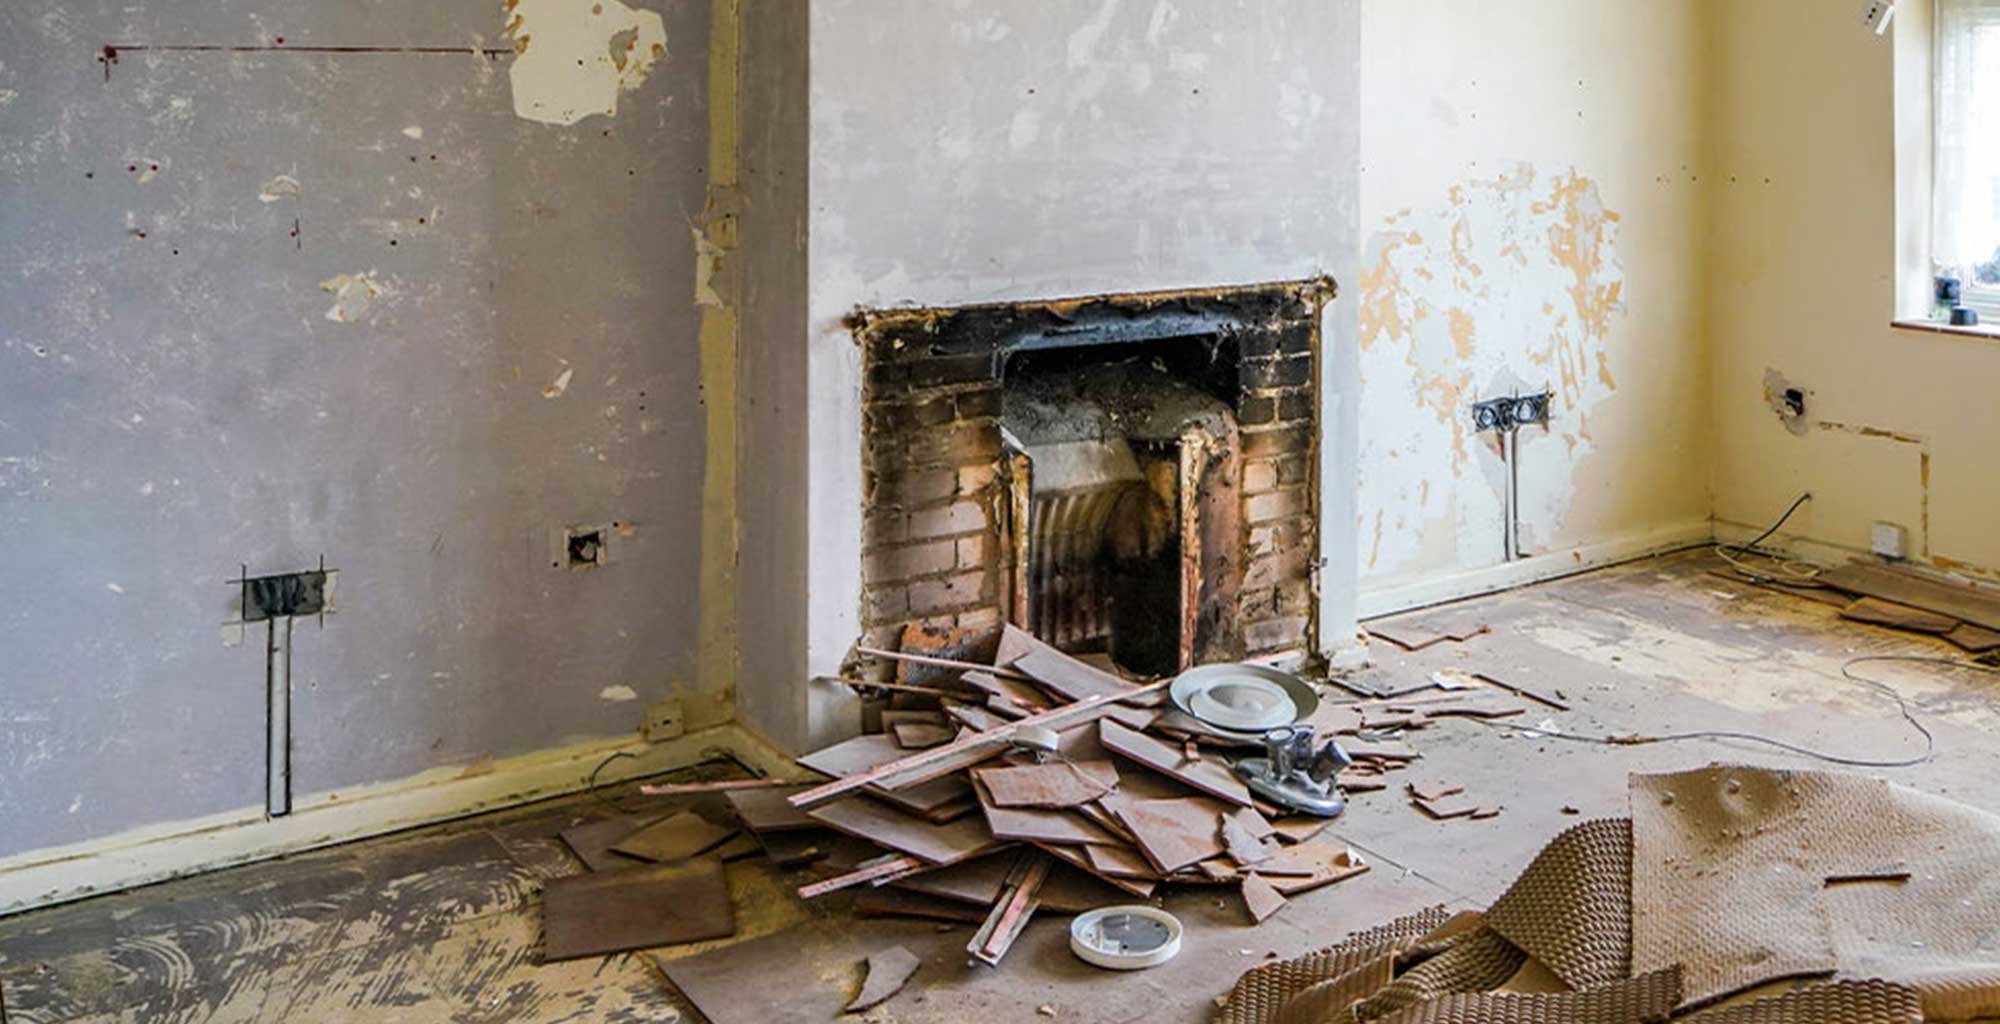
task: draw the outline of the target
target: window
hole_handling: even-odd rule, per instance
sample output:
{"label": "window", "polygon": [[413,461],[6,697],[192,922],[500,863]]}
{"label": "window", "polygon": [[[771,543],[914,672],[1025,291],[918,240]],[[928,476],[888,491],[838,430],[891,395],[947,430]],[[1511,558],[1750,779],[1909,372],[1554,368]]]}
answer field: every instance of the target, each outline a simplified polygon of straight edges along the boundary
{"label": "window", "polygon": [[1963,282],[1964,302],[1978,311],[1983,323],[2000,325],[2000,0],[1937,0],[1935,87],[1934,105],[1935,177],[1933,188],[1933,256],[1940,269],[1951,272]]}

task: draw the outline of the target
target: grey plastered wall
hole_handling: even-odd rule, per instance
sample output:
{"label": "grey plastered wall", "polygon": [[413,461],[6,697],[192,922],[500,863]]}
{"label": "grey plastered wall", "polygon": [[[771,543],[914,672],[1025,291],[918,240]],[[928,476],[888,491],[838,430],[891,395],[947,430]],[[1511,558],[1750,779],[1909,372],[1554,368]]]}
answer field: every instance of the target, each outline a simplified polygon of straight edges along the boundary
{"label": "grey plastered wall", "polygon": [[[1355,269],[1358,253],[1359,0],[1220,0],[1197,4],[991,0],[812,0],[809,305],[804,353],[811,422],[803,474],[778,481],[806,495],[806,669],[831,672],[859,633],[860,500],[859,355],[841,319],[857,307],[948,305],[1333,276],[1345,293],[1327,316],[1324,370],[1325,426],[1322,644],[1336,647],[1352,640]],[[744,690],[758,685],[747,642]],[[768,685],[795,686],[795,672]]]}
{"label": "grey plastered wall", "polygon": [[810,527],[804,517],[807,437],[822,426],[811,421],[805,369],[809,5],[804,2],[750,2],[742,8],[740,173],[744,195],[741,229],[743,270],[738,397],[740,432],[738,609],[742,625],[736,709],[741,722],[777,744],[796,750],[807,749],[804,642],[807,593],[802,585]]}
{"label": "grey plastered wall", "polygon": [[[323,554],[340,571],[336,615],[297,630],[296,791],[324,792],[633,730],[644,706],[691,676],[703,447],[689,223],[704,201],[707,2],[646,0],[666,17],[668,58],[610,116],[560,127],[515,116],[505,54],[124,53],[107,80],[94,55],[106,43],[507,47],[499,4],[485,0],[342,2],[17,0],[0,7],[0,794],[0,855],[262,804],[263,638],[225,647],[233,575],[309,567]],[[577,573],[550,568],[548,528],[615,520],[629,527],[608,568]],[[326,319],[337,296],[321,287],[341,274],[365,275],[383,291],[353,323]],[[282,173],[300,182],[299,196],[260,201],[266,183]]]}

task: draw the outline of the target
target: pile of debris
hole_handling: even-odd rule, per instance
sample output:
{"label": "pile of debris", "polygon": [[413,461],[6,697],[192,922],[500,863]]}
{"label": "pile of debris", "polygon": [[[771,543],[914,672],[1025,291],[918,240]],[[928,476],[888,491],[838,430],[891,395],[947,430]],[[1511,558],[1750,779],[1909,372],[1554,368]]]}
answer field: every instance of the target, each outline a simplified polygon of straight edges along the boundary
{"label": "pile of debris", "polygon": [[[997,966],[1036,914],[1073,914],[1152,901],[1170,884],[1231,889],[1253,926],[1278,913],[1292,896],[1358,876],[1369,865],[1326,831],[1350,794],[1392,789],[1391,777],[1421,760],[1402,737],[1451,717],[1506,719],[1525,713],[1518,690],[1463,674],[1437,673],[1393,697],[1335,702],[1294,677],[1256,666],[1219,666],[1149,682],[1126,678],[1106,659],[1075,658],[1010,625],[980,644],[913,626],[900,651],[862,650],[893,677],[839,682],[891,697],[876,730],[796,758],[801,776],[642,786],[642,794],[678,798],[675,804],[576,825],[559,835],[592,873],[553,881],[544,889],[545,955],[548,961],[728,937],[736,928],[722,861],[761,854],[777,867],[804,869],[812,879],[796,891],[808,901],[838,893],[858,915],[925,918],[978,925],[967,949],[970,961]],[[1488,818],[1500,812],[1440,780],[1404,784],[1413,807],[1438,820]],[[1283,683],[1281,745],[1264,726],[1231,730],[1202,716],[1262,722],[1256,678]],[[1224,682],[1205,705],[1183,686],[1196,675],[1220,672]]]}
{"label": "pile of debris", "polygon": [[[1278,911],[1290,896],[1356,876],[1368,868],[1352,850],[1320,835],[1333,818],[1300,812],[1255,795],[1222,752],[1256,753],[1261,741],[1211,726],[1169,703],[1170,679],[1144,683],[1067,654],[1010,625],[1004,628],[989,663],[899,652],[867,652],[903,665],[902,682],[869,684],[899,695],[900,707],[882,712],[883,729],[801,756],[797,763],[831,780],[739,797],[743,826],[762,839],[785,829],[825,829],[866,845],[814,865],[823,878],[798,890],[805,899],[853,889],[860,913],[930,916],[981,923],[967,951],[974,960],[996,965],[1037,910],[1069,911],[1152,898],[1165,883],[1235,888],[1250,920],[1260,922]],[[1348,746],[1352,763],[1336,776],[1340,786],[1382,788],[1376,778],[1419,757],[1397,742]],[[1362,726],[1354,706],[1325,705],[1296,725],[1300,734],[1327,737]]]}

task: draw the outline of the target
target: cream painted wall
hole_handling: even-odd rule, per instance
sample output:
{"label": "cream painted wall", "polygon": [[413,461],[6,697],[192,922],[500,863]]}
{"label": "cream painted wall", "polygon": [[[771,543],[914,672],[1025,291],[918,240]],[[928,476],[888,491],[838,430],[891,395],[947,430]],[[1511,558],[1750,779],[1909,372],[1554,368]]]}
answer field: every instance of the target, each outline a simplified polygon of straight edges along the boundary
{"label": "cream painted wall", "polygon": [[1700,298],[1706,181],[1706,4],[1588,0],[1368,0],[1363,4],[1361,229],[1364,273],[1348,297],[1361,302],[1361,436],[1358,547],[1364,597],[1456,573],[1477,573],[1502,561],[1503,478],[1497,443],[1471,432],[1468,404],[1513,385],[1556,390],[1554,426],[1522,433],[1521,502],[1526,554],[1561,552],[1705,530],[1708,517],[1708,375]]}
{"label": "cream painted wall", "polygon": [[[1892,329],[1899,248],[1908,249],[1897,223],[1895,47],[1921,62],[1925,47],[1920,19],[1899,17],[1895,45],[1859,29],[1843,9],[1815,0],[1764,0],[1735,6],[1716,24],[1716,127],[1718,183],[1708,290],[1713,302],[1714,398],[1719,433],[1715,471],[1716,513],[1723,526],[1769,523],[1802,490],[1816,494],[1786,531],[1798,551],[1822,558],[1867,548],[1870,523],[1880,518],[1905,524],[1915,548],[1940,565],[1991,572],[2000,567],[2000,473],[1995,472],[2000,413],[1992,385],[2000,379],[2000,342]],[[1763,387],[1770,368],[1809,392],[1809,430],[1795,436],[1769,410]],[[1901,98],[1922,122],[1923,74],[1916,72]],[[1923,159],[1921,138],[1903,150],[1905,176]],[[1917,3],[1904,3],[1905,15],[1921,13]]]}

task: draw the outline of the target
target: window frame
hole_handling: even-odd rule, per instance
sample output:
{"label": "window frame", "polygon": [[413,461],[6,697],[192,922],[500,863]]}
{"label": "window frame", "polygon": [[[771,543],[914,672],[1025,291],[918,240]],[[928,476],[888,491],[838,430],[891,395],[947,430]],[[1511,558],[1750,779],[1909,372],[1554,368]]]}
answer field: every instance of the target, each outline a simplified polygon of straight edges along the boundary
{"label": "window frame", "polygon": [[[1947,32],[1955,30],[1945,8],[1955,0],[1931,0],[1927,48],[1932,82],[1928,130],[1931,142],[1929,196],[1931,273],[1927,277],[1927,283],[1936,276],[1938,267],[1950,267],[1961,274],[1961,303],[1979,313],[1981,327],[2000,327],[2000,283],[1983,285],[1973,281],[1974,266],[1960,266],[1960,255],[1944,252],[1946,189],[1940,186],[1945,173],[1947,141],[1954,134],[1946,132],[1945,121],[1950,112],[1946,96]],[[2000,0],[1983,0],[1994,8],[1990,27],[2000,31]],[[2000,160],[1996,160],[1995,182],[2000,182]],[[1936,316],[1932,307],[1923,311],[1926,319]],[[2000,247],[2000,233],[1996,233],[1995,244]],[[1996,247],[1995,259],[2000,259],[2000,249]],[[1975,32],[1981,26],[1967,26]],[[1996,195],[1996,205],[2000,205],[2000,195]],[[1925,289],[1934,292],[1934,284]]]}

